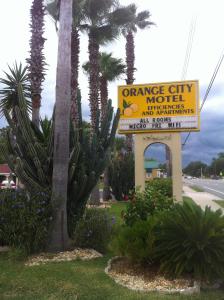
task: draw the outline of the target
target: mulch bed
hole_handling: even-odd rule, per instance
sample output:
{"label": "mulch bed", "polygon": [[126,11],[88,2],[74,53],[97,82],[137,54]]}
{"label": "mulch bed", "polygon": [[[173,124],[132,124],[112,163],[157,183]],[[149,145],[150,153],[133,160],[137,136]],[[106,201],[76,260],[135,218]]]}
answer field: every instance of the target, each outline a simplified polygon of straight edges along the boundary
{"label": "mulch bed", "polygon": [[192,279],[188,277],[175,279],[169,278],[160,272],[157,265],[149,265],[145,267],[139,264],[133,264],[125,258],[119,258],[112,261],[111,266],[108,273],[115,281],[123,285],[136,290],[149,291],[149,290],[166,291],[177,291],[186,289],[191,288],[195,285]]}

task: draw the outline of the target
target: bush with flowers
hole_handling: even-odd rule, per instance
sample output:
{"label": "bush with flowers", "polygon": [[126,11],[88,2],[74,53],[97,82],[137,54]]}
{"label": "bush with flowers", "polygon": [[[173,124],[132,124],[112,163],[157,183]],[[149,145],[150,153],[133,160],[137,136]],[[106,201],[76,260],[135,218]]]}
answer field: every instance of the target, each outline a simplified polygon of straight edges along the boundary
{"label": "bush with flowers", "polygon": [[31,194],[23,190],[18,191],[16,190],[6,190],[0,192],[0,243],[20,249],[27,253],[32,253],[40,251],[44,249],[47,238],[50,223],[52,219],[50,204],[50,196],[48,192],[44,191],[40,191],[39,193]]}

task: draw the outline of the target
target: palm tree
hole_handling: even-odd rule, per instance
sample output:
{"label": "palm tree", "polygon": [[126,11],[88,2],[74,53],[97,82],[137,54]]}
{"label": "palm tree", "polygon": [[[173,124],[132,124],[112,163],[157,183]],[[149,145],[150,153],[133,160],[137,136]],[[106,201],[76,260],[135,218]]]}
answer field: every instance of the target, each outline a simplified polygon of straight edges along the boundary
{"label": "palm tree", "polygon": [[101,103],[102,117],[102,121],[105,117],[105,110],[107,106],[108,98],[108,82],[112,82],[115,80],[119,79],[121,75],[125,73],[126,66],[123,64],[122,59],[119,59],[112,57],[112,53],[106,54],[108,53],[103,52],[100,56],[100,95]]}
{"label": "palm tree", "polygon": [[60,7],[60,25],[59,34],[58,57],[57,67],[56,90],[55,124],[54,139],[53,175],[52,180],[52,195],[53,217],[52,231],[49,238],[48,250],[53,251],[58,251],[68,247],[69,241],[67,227],[67,191],[68,175],[69,153],[69,139],[70,101],[71,95],[70,91],[71,85],[71,41],[72,19],[72,0],[61,0]]}
{"label": "palm tree", "polygon": [[89,54],[89,96],[90,112],[92,129],[95,130],[97,122],[97,118],[99,114],[99,90],[100,86],[99,73],[100,70],[99,65],[99,49],[100,45],[113,40],[117,36],[118,32],[117,28],[114,24],[110,23],[110,15],[116,8],[117,0],[86,0],[84,7],[84,15],[86,23],[81,26],[82,29],[88,32],[89,42],[88,48]]}
{"label": "palm tree", "polygon": [[[134,37],[134,33],[136,33],[138,28],[141,29],[149,28],[150,26],[155,24],[153,22],[149,21],[150,15],[149,11],[143,11],[139,13],[137,13],[137,8],[135,4],[131,4],[125,9],[128,9],[130,13],[129,18],[129,19],[126,24],[123,28],[122,31],[124,35],[126,38],[126,63],[127,67],[126,74],[126,84],[130,85],[134,83],[135,78],[134,77],[134,73],[136,69],[135,66],[135,53],[134,48],[135,50]],[[126,137],[127,142],[127,146],[130,152],[131,150],[132,152],[132,135],[128,134]]]}
{"label": "palm tree", "polygon": [[[103,53],[99,53],[99,62],[100,92],[101,112],[102,120],[104,119],[105,115],[105,110],[107,106],[108,100],[108,82],[111,82],[117,79],[119,79],[120,76],[125,73],[126,66],[123,64],[122,59],[113,58],[112,53],[108,53],[102,52]],[[83,65],[83,69],[88,73],[89,73],[90,67],[90,63],[88,62],[84,64]]]}
{"label": "palm tree", "polygon": [[28,111],[31,111],[31,103],[28,99],[30,98],[30,87],[29,80],[27,72],[27,67],[23,67],[21,63],[19,65],[15,62],[14,66],[12,67],[8,66],[9,70],[9,72],[4,72],[5,76],[5,78],[0,78],[0,83],[4,85],[4,86],[0,91],[0,116],[4,115],[3,114],[3,111],[6,110],[11,113],[14,120],[16,123],[16,118],[14,109],[17,104],[18,106],[18,87],[21,83],[24,93],[25,98],[26,96],[26,100]]}
{"label": "palm tree", "polygon": [[31,11],[31,29],[30,52],[30,58],[27,59],[30,81],[31,85],[32,109],[32,121],[39,127],[39,114],[41,103],[42,82],[44,81],[45,73],[45,65],[46,65],[44,56],[43,52],[44,44],[45,40],[43,36],[44,30],[44,15],[45,13],[44,0],[33,0]]}
{"label": "palm tree", "polygon": [[149,21],[150,15],[149,11],[146,10],[139,13],[137,13],[137,6],[134,4],[132,4],[125,8],[130,11],[129,19],[127,23],[123,28],[122,31],[126,39],[126,65],[127,63],[126,82],[128,84],[133,84],[134,80],[134,74],[135,70],[136,70],[134,65],[135,61],[135,54],[134,50],[135,46],[134,41],[134,33],[136,33],[138,28],[141,29],[149,28],[150,26],[155,24],[153,22]]}

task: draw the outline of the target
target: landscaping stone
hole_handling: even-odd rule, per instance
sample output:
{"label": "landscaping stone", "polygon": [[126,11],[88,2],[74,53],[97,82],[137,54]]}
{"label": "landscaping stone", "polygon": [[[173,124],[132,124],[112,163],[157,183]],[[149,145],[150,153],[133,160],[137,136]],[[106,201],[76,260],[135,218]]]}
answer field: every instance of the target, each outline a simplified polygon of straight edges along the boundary
{"label": "landscaping stone", "polygon": [[7,252],[11,249],[7,246],[0,246],[0,253],[3,252]]}
{"label": "landscaping stone", "polygon": [[129,289],[142,292],[157,292],[169,294],[180,293],[180,294],[189,295],[200,293],[200,284],[195,281],[192,287],[192,281],[188,279],[181,279],[169,280],[160,275],[156,275],[152,280],[147,280],[143,277],[139,276],[130,275],[126,273],[119,273],[113,270],[112,264],[117,261],[123,258],[119,257],[114,257],[108,261],[107,267],[105,269],[105,273],[109,275],[115,282]]}
{"label": "landscaping stone", "polygon": [[60,253],[55,254],[47,253],[43,253],[36,256],[31,257],[25,264],[27,266],[37,266],[41,264],[45,264],[51,262],[71,261],[74,260],[78,259],[85,260],[90,260],[96,258],[102,257],[102,254],[92,249],[85,249],[77,248],[72,251],[58,252]]}

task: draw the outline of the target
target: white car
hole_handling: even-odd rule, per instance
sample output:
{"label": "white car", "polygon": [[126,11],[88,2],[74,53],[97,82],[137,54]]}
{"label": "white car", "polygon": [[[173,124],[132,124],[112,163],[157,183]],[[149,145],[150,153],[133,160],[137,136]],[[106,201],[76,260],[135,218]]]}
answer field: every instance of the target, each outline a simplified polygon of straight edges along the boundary
{"label": "white car", "polygon": [[13,180],[9,181],[7,180],[3,180],[1,183],[1,189],[15,189],[16,187],[16,185],[14,181]]}

